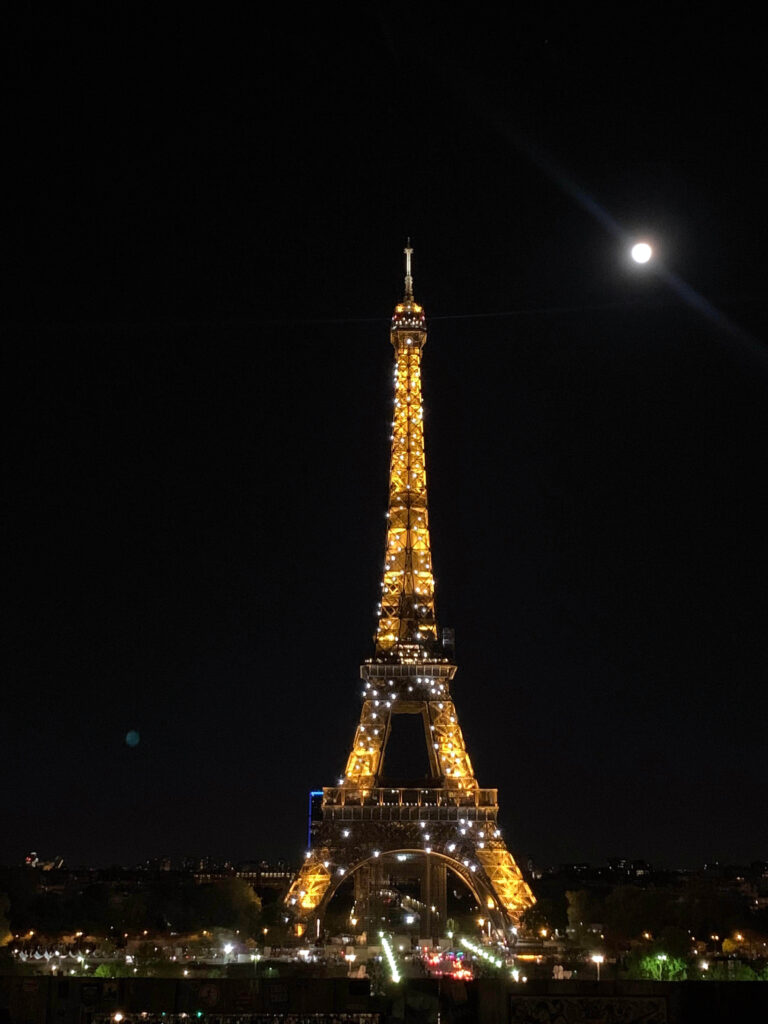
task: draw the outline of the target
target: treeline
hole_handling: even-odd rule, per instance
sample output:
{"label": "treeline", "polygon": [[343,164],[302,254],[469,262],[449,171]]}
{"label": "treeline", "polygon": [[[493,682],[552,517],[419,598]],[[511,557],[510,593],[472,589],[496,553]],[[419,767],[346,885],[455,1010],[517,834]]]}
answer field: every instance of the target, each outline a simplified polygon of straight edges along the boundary
{"label": "treeline", "polygon": [[38,871],[21,869],[4,872],[0,877],[0,916],[13,934],[24,934],[33,931],[40,936],[82,932],[87,935],[111,937],[118,941],[127,933],[132,936],[146,931],[152,934],[186,934],[219,928],[239,931],[243,937],[254,937],[277,918],[276,907],[265,908],[250,884],[242,879],[228,878],[198,886],[188,874],[160,873],[144,880],[114,878],[83,881],[70,877],[63,881],[50,877],[43,881]]}
{"label": "treeline", "polygon": [[595,940],[594,928],[598,925],[607,947],[617,949],[626,948],[630,942],[646,935],[659,936],[666,931],[685,936],[688,945],[693,938],[710,942],[715,934],[721,942],[737,931],[763,935],[768,942],[768,909],[755,910],[749,895],[736,890],[724,890],[712,879],[691,879],[687,884],[664,886],[631,884],[572,889],[541,885],[537,904],[525,915],[525,923],[533,932],[545,928],[568,932],[577,943],[584,944]]}

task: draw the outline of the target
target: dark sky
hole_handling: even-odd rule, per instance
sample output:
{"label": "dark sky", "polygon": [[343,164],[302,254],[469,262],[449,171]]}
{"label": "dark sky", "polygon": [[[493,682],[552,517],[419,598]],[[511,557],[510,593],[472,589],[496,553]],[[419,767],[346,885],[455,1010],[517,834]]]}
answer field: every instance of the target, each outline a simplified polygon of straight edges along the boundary
{"label": "dark sky", "polygon": [[[8,32],[5,141],[3,354],[5,585],[0,862],[18,862],[29,848],[76,863],[134,863],[159,854],[299,858],[305,842],[307,790],[332,784],[343,767],[359,709],[358,663],[369,656],[383,552],[392,357],[387,322],[402,290],[402,244],[413,236],[416,296],[426,307],[430,332],[424,364],[428,472],[439,622],[457,629],[459,716],[481,786],[498,786],[506,837],[515,855],[542,864],[632,855],[671,865],[768,858],[765,622],[768,569],[764,58],[754,26],[691,6],[674,16],[618,6],[612,20],[586,22],[576,9],[373,3],[285,7],[261,21],[189,6],[182,22],[157,13],[30,16]],[[626,246],[640,233],[656,243],[656,268],[631,269]]]}

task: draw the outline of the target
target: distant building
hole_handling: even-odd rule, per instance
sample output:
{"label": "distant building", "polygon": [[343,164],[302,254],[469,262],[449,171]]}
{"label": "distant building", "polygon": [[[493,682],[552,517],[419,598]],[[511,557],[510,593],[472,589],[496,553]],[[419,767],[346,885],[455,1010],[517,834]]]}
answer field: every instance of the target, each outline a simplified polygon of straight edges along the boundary
{"label": "distant building", "polygon": [[41,860],[37,852],[32,851],[26,855],[24,862],[25,867],[38,868],[44,871],[57,870],[61,869],[64,864],[64,858],[58,855],[49,860]]}

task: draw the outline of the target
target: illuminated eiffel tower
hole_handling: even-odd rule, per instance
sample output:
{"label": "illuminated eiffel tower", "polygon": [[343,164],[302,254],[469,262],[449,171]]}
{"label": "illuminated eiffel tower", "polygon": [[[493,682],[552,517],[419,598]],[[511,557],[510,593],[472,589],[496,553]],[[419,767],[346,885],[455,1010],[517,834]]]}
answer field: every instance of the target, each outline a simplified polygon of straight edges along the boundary
{"label": "illuminated eiffel tower", "polygon": [[[497,790],[479,788],[467,752],[449,687],[456,671],[450,630],[439,635],[436,618],[428,517],[421,386],[421,358],[427,335],[424,309],[413,299],[410,245],[406,253],[405,296],[395,308],[390,337],[395,352],[393,421],[386,548],[374,656],[361,666],[363,706],[343,779],[322,791],[322,818],[313,823],[310,848],[285,900],[300,933],[321,921],[332,895],[350,875],[354,876],[356,907],[370,907],[374,894],[392,889],[392,878],[418,874],[421,899],[412,903],[420,912],[421,935],[427,937],[445,935],[447,872],[452,872],[466,885],[501,939],[535,900],[503,839],[497,821]],[[387,775],[386,753],[394,722],[399,715],[421,716],[429,767],[429,777],[404,781]]]}

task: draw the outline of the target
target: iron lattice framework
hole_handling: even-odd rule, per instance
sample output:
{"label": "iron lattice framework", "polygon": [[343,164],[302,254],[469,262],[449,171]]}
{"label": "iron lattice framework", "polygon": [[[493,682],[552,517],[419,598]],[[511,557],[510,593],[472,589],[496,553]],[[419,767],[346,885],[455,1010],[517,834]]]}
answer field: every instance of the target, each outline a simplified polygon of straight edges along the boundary
{"label": "iron lattice framework", "polygon": [[[395,353],[393,418],[386,547],[374,656],[361,666],[363,706],[341,784],[323,789],[322,820],[314,832],[311,849],[286,898],[301,932],[311,920],[322,915],[333,893],[349,875],[386,854],[419,854],[444,871],[449,868],[464,881],[502,935],[535,900],[505,844],[497,823],[497,790],[478,788],[449,688],[457,667],[452,662],[452,642],[440,642],[436,618],[428,517],[421,383],[421,358],[427,335],[424,309],[413,299],[410,246],[406,252],[405,296],[392,317],[391,338]],[[426,785],[403,786],[386,779],[385,754],[395,714],[421,715],[431,773]]]}

